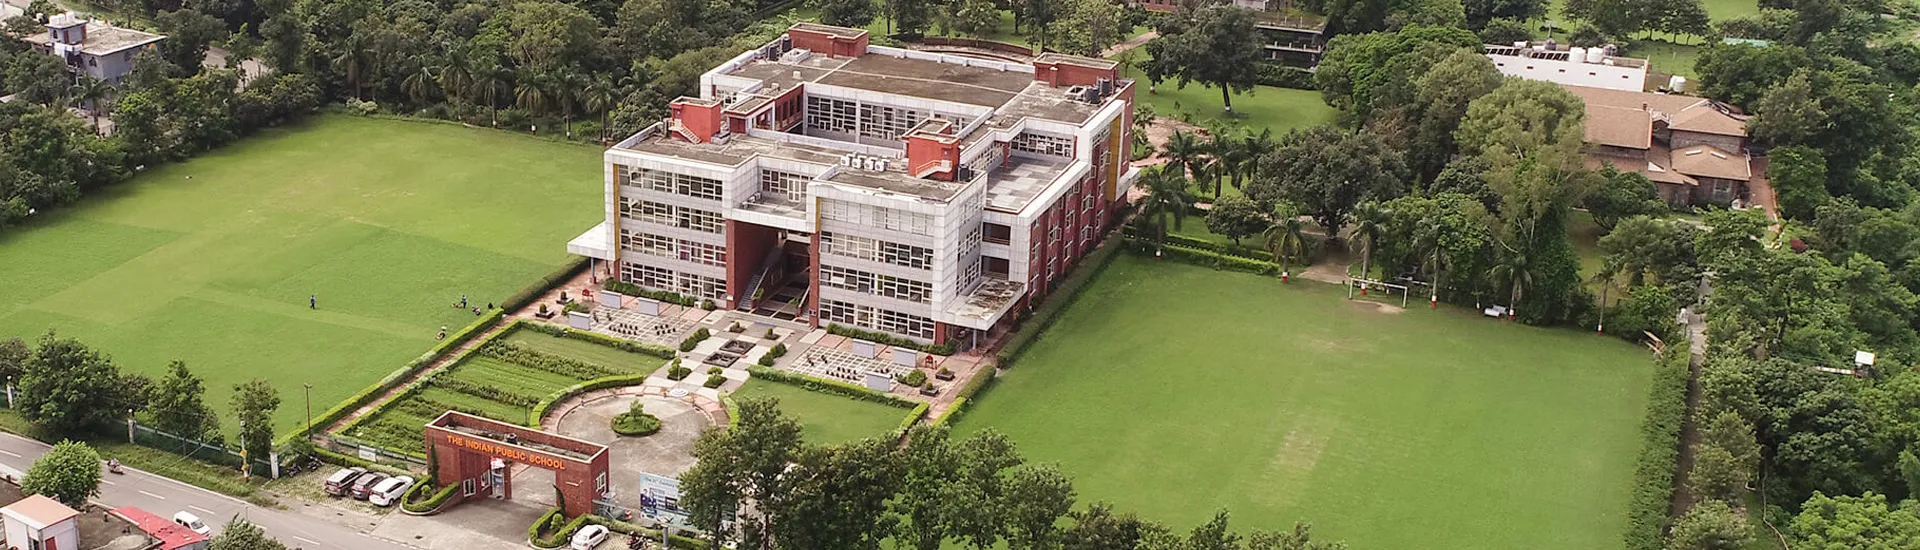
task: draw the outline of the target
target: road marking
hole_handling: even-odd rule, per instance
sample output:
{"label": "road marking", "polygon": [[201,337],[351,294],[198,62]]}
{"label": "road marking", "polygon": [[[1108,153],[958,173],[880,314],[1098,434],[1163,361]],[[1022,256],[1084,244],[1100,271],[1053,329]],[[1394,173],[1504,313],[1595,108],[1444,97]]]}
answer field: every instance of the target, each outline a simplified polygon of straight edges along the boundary
{"label": "road marking", "polygon": [[100,482],[107,485],[116,485],[118,484],[110,480],[106,480],[104,479]]}
{"label": "road marking", "polygon": [[24,458],[22,455],[12,452],[4,450],[0,450],[0,454],[4,454],[16,458]]}
{"label": "road marking", "polygon": [[291,538],[304,542],[310,545],[317,546],[321,546],[321,542],[317,541],[298,536],[292,536]]}
{"label": "road marking", "polygon": [[162,500],[166,500],[166,497],[153,493],[143,490],[136,490],[140,493],[149,497]]}
{"label": "road marking", "polygon": [[218,514],[215,511],[205,508],[189,504],[187,507],[188,508],[200,511],[209,514]]}

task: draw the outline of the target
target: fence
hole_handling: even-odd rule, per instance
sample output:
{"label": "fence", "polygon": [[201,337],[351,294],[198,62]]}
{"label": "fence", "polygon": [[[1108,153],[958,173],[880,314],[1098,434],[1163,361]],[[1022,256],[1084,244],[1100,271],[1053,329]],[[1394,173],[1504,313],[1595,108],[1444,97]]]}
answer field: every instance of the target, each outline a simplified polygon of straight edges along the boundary
{"label": "fence", "polygon": [[366,462],[405,469],[424,469],[428,467],[427,461],[422,457],[381,447],[347,436],[328,434],[315,435],[314,442],[318,447]]}
{"label": "fence", "polygon": [[277,478],[281,472],[278,462],[281,453],[274,452],[264,459],[253,457],[243,457],[243,453],[222,444],[191,439],[155,429],[130,419],[128,423],[129,442],[151,448],[217,465],[238,469],[244,460],[247,464],[251,475]]}

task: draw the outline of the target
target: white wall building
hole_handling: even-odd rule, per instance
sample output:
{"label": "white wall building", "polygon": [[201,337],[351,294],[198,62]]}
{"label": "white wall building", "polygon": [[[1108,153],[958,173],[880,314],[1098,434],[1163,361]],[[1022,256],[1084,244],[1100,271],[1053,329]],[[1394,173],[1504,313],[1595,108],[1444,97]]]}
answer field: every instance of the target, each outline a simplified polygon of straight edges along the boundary
{"label": "white wall building", "polygon": [[1518,43],[1511,45],[1485,45],[1484,52],[1504,75],[1568,85],[1636,92],[1644,91],[1649,69],[1649,63],[1643,59],[1610,56],[1604,48],[1563,48],[1550,43]]}

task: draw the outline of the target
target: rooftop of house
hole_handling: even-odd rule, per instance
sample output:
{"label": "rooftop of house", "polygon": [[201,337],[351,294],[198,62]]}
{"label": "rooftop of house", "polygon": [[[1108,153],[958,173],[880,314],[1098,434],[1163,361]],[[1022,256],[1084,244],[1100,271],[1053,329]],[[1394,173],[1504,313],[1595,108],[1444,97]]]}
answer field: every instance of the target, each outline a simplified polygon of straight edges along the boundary
{"label": "rooftop of house", "polygon": [[1563,88],[1581,98],[1585,102],[1586,141],[1590,143],[1638,149],[1649,149],[1655,121],[1665,121],[1671,129],[1709,134],[1745,137],[1747,116],[1738,113],[1728,106],[1702,98],[1678,95],[1604,89],[1562,84]]}
{"label": "rooftop of house", "polygon": [[1483,44],[1483,51],[1489,55],[1499,55],[1558,61],[1583,62],[1590,62],[1615,66],[1635,68],[1648,68],[1649,60],[1643,59],[1600,54],[1597,60],[1581,61],[1585,59],[1594,59],[1585,55],[1592,50],[1585,48],[1579,48],[1583,54],[1581,59],[1573,59],[1574,48],[1567,44],[1541,43],[1517,43],[1504,45]]}
{"label": "rooftop of house", "polygon": [[[72,13],[63,13],[52,17],[47,25],[51,28],[58,28],[85,24],[85,35],[81,45],[80,53],[96,56],[104,56],[164,40],[165,36],[132,29],[118,27],[96,20],[85,20]],[[27,36],[23,40],[36,46],[49,47],[53,41],[51,31]]]}
{"label": "rooftop of house", "polygon": [[1671,151],[1671,165],[1674,170],[1692,176],[1744,181],[1751,180],[1749,157],[1743,153],[1730,153],[1710,145],[1692,145]]}
{"label": "rooftop of house", "polygon": [[193,531],[166,519],[136,507],[121,507],[111,512],[134,524],[138,529],[159,541],[157,548],[161,550],[175,550],[209,540],[207,536]]}
{"label": "rooftop of house", "polygon": [[1010,212],[1020,212],[1035,198],[1045,191],[1048,186],[1071,166],[1071,162],[1064,159],[1036,156],[1010,155],[1004,167],[994,171],[987,177],[986,206],[991,209]]}
{"label": "rooftop of house", "polygon": [[24,522],[36,529],[44,529],[76,517],[80,513],[55,500],[42,495],[31,495],[0,509],[0,514]]}

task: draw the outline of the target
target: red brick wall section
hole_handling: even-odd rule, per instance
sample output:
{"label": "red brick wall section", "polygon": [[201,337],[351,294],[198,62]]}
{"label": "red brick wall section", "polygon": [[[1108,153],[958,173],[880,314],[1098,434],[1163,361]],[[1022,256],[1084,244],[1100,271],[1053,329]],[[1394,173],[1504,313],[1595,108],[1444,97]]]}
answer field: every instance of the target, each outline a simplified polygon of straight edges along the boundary
{"label": "red brick wall section", "polygon": [[810,257],[808,282],[809,286],[806,308],[810,313],[809,318],[812,328],[819,328],[826,325],[820,318],[820,284],[819,275],[821,268],[821,247],[820,234],[816,231],[811,238],[811,244],[808,248]]}
{"label": "red brick wall section", "polygon": [[691,103],[674,102],[670,106],[673,118],[681,122],[689,131],[693,133],[700,143],[710,141],[713,136],[719,132],[722,124],[722,105],[703,106]]}
{"label": "red brick wall section", "polygon": [[827,33],[801,29],[790,29],[787,33],[795,49],[806,49],[830,57],[859,57],[866,52],[869,41],[865,33],[856,38],[838,37]]}
{"label": "red brick wall section", "polygon": [[1106,78],[1118,85],[1117,69],[1101,69],[1074,65],[1062,63],[1054,64],[1035,62],[1035,80],[1047,82],[1050,87],[1066,87],[1080,85],[1089,86],[1096,85],[1099,78]]}
{"label": "red brick wall section", "polygon": [[778,244],[779,233],[777,229],[729,219],[726,226],[727,256],[727,292],[734,299],[724,305],[729,308],[738,307],[739,301],[747,299],[745,286],[768,253]]}
{"label": "red brick wall section", "polygon": [[[957,143],[946,143],[926,137],[911,136],[906,139],[909,172],[919,174],[924,167],[943,160],[948,161],[950,166],[958,166],[960,150]],[[954,171],[950,169],[930,174],[933,179],[951,182],[954,178]]]}

